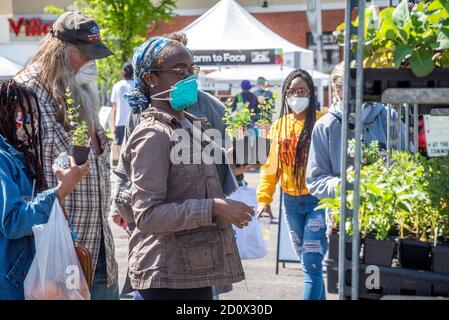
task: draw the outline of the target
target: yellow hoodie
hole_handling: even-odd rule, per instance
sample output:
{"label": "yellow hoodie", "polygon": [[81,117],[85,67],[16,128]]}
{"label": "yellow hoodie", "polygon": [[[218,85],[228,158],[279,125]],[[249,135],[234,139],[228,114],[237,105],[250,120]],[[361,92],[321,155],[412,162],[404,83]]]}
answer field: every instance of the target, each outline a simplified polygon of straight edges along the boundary
{"label": "yellow hoodie", "polygon": [[[309,194],[305,181],[301,181],[301,190],[293,177],[293,170],[295,162],[297,144],[304,125],[304,118],[299,119],[295,119],[293,114],[289,114],[280,119],[276,120],[272,125],[268,136],[271,140],[271,146],[267,162],[262,166],[261,171],[260,181],[257,192],[258,203],[270,205],[273,199],[273,195],[276,189],[276,184],[282,176],[281,182],[282,190],[286,193],[293,196],[304,195]],[[315,119],[319,119],[323,114],[317,111]]]}

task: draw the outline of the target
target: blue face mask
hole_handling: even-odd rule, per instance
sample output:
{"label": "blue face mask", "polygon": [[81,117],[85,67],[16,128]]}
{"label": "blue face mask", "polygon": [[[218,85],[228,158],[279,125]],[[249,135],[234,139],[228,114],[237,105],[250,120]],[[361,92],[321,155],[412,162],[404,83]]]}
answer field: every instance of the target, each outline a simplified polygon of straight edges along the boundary
{"label": "blue face mask", "polygon": [[[196,77],[192,75],[189,77],[178,82],[170,89],[156,94],[150,97],[152,100],[169,101],[172,107],[175,111],[181,111],[194,104],[197,102],[198,94],[198,86],[197,82]],[[167,92],[171,92],[169,98],[155,98]]]}

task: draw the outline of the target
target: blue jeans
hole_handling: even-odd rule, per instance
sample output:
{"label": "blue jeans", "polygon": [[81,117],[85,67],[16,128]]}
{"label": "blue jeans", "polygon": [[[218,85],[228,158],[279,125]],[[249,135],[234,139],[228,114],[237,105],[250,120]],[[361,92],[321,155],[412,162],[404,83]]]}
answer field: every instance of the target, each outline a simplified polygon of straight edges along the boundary
{"label": "blue jeans", "polygon": [[107,283],[107,271],[106,254],[104,245],[104,241],[102,238],[97,265],[95,271],[93,285],[91,291],[91,300],[119,300],[119,294],[118,279],[115,279],[114,284],[108,288]]}
{"label": "blue jeans", "polygon": [[290,231],[290,237],[294,245],[296,251],[301,259],[302,266],[304,274],[304,300],[326,300],[326,295],[323,277],[323,261],[328,249],[328,243],[326,233],[325,210],[313,211],[317,205],[319,200],[311,195],[297,196],[290,196],[284,192],[283,197],[282,209],[287,219]]}

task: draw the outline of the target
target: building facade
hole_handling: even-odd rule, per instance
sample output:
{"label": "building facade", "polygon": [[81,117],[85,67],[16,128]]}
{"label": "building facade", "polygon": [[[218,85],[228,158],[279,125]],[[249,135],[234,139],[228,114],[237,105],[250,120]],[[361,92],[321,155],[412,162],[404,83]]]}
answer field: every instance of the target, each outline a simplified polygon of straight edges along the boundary
{"label": "building facade", "polygon": [[[56,17],[50,14],[44,13],[44,8],[49,5],[66,8],[72,4],[74,0],[0,0],[0,55],[22,66],[37,46],[39,41],[48,31]],[[314,45],[307,19],[307,0],[235,0],[262,23],[287,40],[301,47],[313,49]],[[344,21],[345,0],[321,0],[322,14],[322,27],[324,38],[323,71],[328,72],[340,59],[339,49],[333,38],[332,33],[338,25]],[[219,0],[178,0],[172,21],[155,23],[149,22],[148,36],[159,35],[181,30],[219,2]],[[376,1],[376,5],[381,6],[386,5],[387,1]]]}
{"label": "building facade", "polygon": [[[236,0],[238,3],[262,23],[285,39],[301,47],[309,49],[314,49],[314,43],[307,19],[307,0]],[[340,50],[338,46],[335,42],[332,33],[336,27],[344,21],[345,1],[335,1],[321,0],[322,14],[322,23],[324,51],[323,56],[323,72],[330,72],[333,66],[340,61]],[[152,25],[149,31],[149,36],[160,35],[183,29],[216,4],[220,0],[178,0],[176,13],[171,22],[160,22]]]}

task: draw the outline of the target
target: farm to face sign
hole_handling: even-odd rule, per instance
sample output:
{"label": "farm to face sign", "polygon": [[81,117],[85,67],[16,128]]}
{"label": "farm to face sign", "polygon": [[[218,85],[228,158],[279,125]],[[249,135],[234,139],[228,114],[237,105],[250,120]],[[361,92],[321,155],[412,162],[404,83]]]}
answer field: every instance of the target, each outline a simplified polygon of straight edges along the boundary
{"label": "farm to face sign", "polygon": [[193,50],[192,52],[194,59],[194,63],[198,65],[240,65],[263,64],[282,64],[283,53],[281,49],[255,49],[253,50]]}

